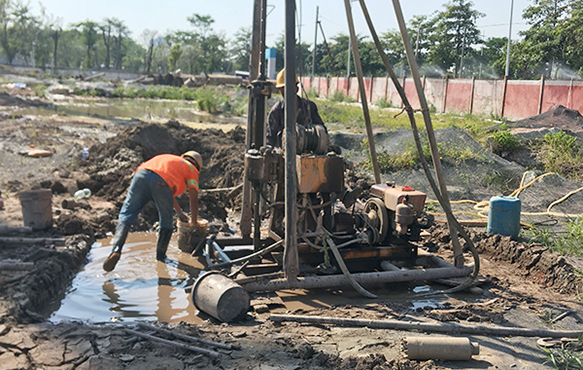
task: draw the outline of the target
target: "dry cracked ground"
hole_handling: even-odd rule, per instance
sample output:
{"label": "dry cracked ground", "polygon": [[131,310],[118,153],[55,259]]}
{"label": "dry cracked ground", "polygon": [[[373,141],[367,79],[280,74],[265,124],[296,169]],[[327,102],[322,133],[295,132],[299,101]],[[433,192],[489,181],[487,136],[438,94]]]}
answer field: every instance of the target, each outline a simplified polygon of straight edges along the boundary
{"label": "dry cracked ground", "polygon": [[[51,322],[51,312],[84,264],[95,240],[111,233],[133,171],[140,162],[159,153],[179,153],[197,147],[207,162],[201,174],[202,189],[236,186],[242,181],[244,130],[193,129],[178,121],[156,124],[141,121],[96,117],[29,114],[30,106],[51,106],[51,99],[36,99],[24,90],[0,93],[0,187],[4,209],[0,211],[0,223],[15,226],[23,225],[17,193],[32,188],[51,188],[53,193],[54,227],[47,232],[0,236],[40,238],[37,244],[29,245],[0,244],[0,263],[28,262],[31,269],[18,270],[3,268],[0,272],[0,369],[368,369],[545,369],[553,367],[534,337],[503,337],[472,335],[469,339],[480,344],[480,354],[467,361],[407,360],[401,343],[406,336],[464,336],[454,332],[441,334],[283,322],[278,324],[268,318],[272,312],[332,317],[529,328],[534,329],[583,330],[580,294],[583,290],[581,259],[561,256],[540,245],[484,233],[480,228],[467,229],[479,252],[481,264],[479,286],[467,292],[432,298],[423,297],[414,285],[386,285],[370,288],[381,297],[373,300],[363,298],[350,289],[287,293],[281,296],[254,294],[252,310],[240,321],[226,325],[204,315],[199,323],[146,323],[156,328],[145,329],[134,321],[126,323]],[[525,169],[520,164],[486,153],[475,162],[458,167],[446,166],[453,199],[483,200],[497,194],[490,184],[483,184],[470,176],[495,170],[519,181]],[[240,194],[204,193],[201,197],[201,213],[216,231],[232,227],[231,217],[240,205]],[[525,202],[530,209],[558,198],[559,194],[582,185],[556,176],[523,192]],[[438,224],[422,242],[425,249],[451,259],[451,240],[446,229]],[[412,170],[383,176],[428,191],[420,171]],[[361,138],[335,132],[333,140],[355,160]],[[82,208],[63,209],[63,200],[70,200],[73,191],[88,187],[93,194]],[[438,132],[440,140],[477,145],[469,135],[455,128]],[[133,231],[153,230],[157,218],[155,207],[146,207]],[[378,145],[393,149],[404,140],[405,132],[377,133]],[[182,344],[181,348],[138,337],[134,331],[151,334],[157,327],[171,330],[158,336]],[[31,145],[54,152],[52,157],[35,159],[24,155]],[[570,213],[583,213],[583,202],[575,196],[566,206]],[[178,333],[222,344],[209,345],[178,339]],[[88,145],[91,155],[87,161],[80,160],[81,145]],[[308,303],[291,309],[285,304],[295,300]],[[187,346],[203,347],[208,352],[200,353]],[[371,182],[352,175],[351,181]],[[444,289],[442,285],[426,289]]]}

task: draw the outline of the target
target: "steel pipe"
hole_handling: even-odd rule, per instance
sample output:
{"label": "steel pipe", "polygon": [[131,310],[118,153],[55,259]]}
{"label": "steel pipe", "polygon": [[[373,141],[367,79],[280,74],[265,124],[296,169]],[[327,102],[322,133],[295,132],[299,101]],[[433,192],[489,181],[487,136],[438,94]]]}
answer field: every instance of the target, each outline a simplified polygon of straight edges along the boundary
{"label": "steel pipe", "polygon": [[[473,270],[473,266],[467,266],[460,268],[442,268],[422,269],[395,271],[389,271],[351,274],[360,285],[399,282],[414,281],[435,280],[447,278],[464,277],[468,276]],[[312,276],[300,277],[295,281],[289,281],[285,279],[277,279],[265,281],[259,281],[253,282],[243,285],[244,289],[250,292],[261,291],[274,291],[286,289],[307,289],[328,288],[344,286],[351,286],[349,280],[343,275],[324,275],[320,276]]]}
{"label": "steel pipe", "polygon": [[352,327],[366,327],[376,329],[409,330],[414,330],[430,332],[455,333],[481,335],[506,336],[537,337],[549,337],[558,338],[562,337],[577,338],[582,334],[582,330],[559,330],[531,329],[515,327],[487,326],[471,324],[469,325],[438,322],[434,323],[388,320],[373,320],[330,317],[324,317],[300,315],[289,315],[271,314],[270,319],[277,322],[288,321],[318,324],[323,324],[340,325]]}

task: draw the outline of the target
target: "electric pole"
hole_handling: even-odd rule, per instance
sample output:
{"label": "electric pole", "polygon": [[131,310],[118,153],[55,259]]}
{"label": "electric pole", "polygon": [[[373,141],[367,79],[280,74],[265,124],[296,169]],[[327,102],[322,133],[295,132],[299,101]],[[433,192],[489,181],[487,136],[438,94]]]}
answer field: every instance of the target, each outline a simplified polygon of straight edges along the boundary
{"label": "electric pole", "polygon": [[512,28],[513,8],[514,0],[511,0],[510,20],[509,29],[506,60],[505,72],[505,76],[508,78],[509,74],[510,54],[511,40],[512,32]]}
{"label": "electric pole", "polygon": [[316,16],[315,29],[314,42],[312,56],[312,68],[311,77],[314,78],[315,74],[316,57],[317,37],[318,28],[319,20],[319,6],[317,6]]}

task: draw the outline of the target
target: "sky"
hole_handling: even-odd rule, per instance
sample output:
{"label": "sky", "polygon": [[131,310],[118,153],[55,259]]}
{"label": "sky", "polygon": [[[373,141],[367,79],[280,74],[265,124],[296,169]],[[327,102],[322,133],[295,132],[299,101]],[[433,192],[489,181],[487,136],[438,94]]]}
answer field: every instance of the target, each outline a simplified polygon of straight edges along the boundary
{"label": "sky", "polygon": [[[171,31],[192,29],[186,18],[194,13],[212,16],[215,21],[212,28],[230,38],[242,27],[249,27],[252,22],[253,0],[168,0],[164,1],[146,0],[40,0],[31,0],[30,4],[35,14],[39,14],[41,4],[51,17],[60,19],[64,27],[87,20],[99,22],[106,18],[117,18],[125,22],[132,33],[131,37],[140,42],[140,36],[145,29],[158,31],[161,35]],[[299,10],[297,25],[301,41],[313,45],[316,16],[316,7],[319,7],[320,20],[327,39],[339,34],[348,34],[344,0],[296,0]],[[511,0],[473,0],[474,8],[486,15],[477,21],[477,25],[485,37],[507,37],[509,31]],[[366,4],[378,34],[398,28],[391,0],[367,0]],[[267,20],[267,45],[272,47],[277,38],[283,34],[285,22],[285,0],[268,0],[269,13]],[[404,16],[407,21],[416,15],[429,15],[436,11],[441,10],[448,1],[434,0],[402,0],[401,5]],[[521,16],[524,9],[532,4],[532,0],[514,0],[512,39],[518,38],[518,32],[528,28]],[[352,3],[356,32],[360,35],[370,35],[357,1]],[[323,40],[320,33],[318,34],[319,43]]]}

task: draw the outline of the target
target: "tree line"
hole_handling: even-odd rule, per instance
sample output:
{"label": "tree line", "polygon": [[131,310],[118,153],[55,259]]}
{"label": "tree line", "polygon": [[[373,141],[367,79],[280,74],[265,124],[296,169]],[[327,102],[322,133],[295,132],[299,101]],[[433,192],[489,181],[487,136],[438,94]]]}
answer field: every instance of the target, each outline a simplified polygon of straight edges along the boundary
{"label": "tree line", "polygon": [[[59,67],[126,70],[134,72],[163,73],[178,70],[192,74],[223,72],[232,73],[236,70],[247,70],[250,56],[250,28],[241,28],[231,38],[213,29],[214,19],[209,15],[194,14],[186,18],[191,28],[162,34],[152,30],[146,30],[135,39],[123,21],[116,18],[107,18],[99,22],[88,20],[64,27],[59,20],[42,9],[39,15],[33,14],[29,5],[22,0],[0,0],[0,51],[8,64],[18,63],[42,68]],[[506,66],[507,38],[484,38],[476,22],[485,15],[474,8],[473,2],[468,0],[451,0],[440,10],[428,16],[414,16],[407,25],[421,71],[431,77],[447,75],[460,78],[501,78]],[[530,28],[520,33],[521,39],[510,42],[510,79],[534,79],[543,75],[550,78],[568,78],[583,75],[583,50],[579,46],[583,40],[583,2],[579,0],[532,0],[521,16]],[[301,75],[309,75],[313,69],[316,75],[339,76],[354,75],[354,66],[349,66],[349,37],[345,34],[338,34],[316,46],[314,59],[311,45],[300,41],[297,46],[296,62]],[[368,36],[357,35],[363,71],[367,76],[381,76],[387,74],[374,44]],[[383,47],[395,69],[404,77],[408,71],[400,33],[394,29],[380,35]],[[277,50],[277,70],[283,67],[284,38],[283,34],[270,47]],[[320,41],[325,36],[321,27]]]}

